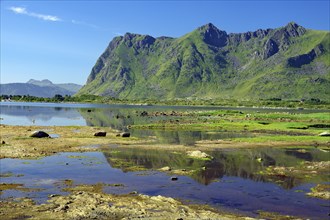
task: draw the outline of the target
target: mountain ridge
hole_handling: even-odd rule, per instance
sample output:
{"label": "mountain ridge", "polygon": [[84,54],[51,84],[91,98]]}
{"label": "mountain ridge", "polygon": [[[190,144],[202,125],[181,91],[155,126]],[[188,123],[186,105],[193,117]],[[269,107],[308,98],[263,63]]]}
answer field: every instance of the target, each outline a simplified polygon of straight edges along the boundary
{"label": "mountain ridge", "polygon": [[78,91],[82,86],[77,84],[71,83],[53,84],[50,80],[46,79],[42,80],[37,80],[31,79],[28,82],[24,83],[14,83],[0,84],[0,94],[3,95],[27,95],[39,97],[49,97],[47,98],[53,97],[58,94],[63,96],[68,95],[73,95],[78,92]]}
{"label": "mountain ridge", "polygon": [[272,98],[292,98],[296,99],[317,98],[329,100],[330,94],[327,88],[330,87],[329,32],[325,31],[318,31],[307,29],[291,21],[286,26],[273,29],[258,30],[244,33],[233,34],[220,30],[210,22],[179,38],[161,37],[156,38],[146,35],[127,33],[123,36],[118,36],[113,39],[94,65],[85,85],[77,94],[90,94],[128,99],[164,99],[187,98],[232,98],[249,99]]}

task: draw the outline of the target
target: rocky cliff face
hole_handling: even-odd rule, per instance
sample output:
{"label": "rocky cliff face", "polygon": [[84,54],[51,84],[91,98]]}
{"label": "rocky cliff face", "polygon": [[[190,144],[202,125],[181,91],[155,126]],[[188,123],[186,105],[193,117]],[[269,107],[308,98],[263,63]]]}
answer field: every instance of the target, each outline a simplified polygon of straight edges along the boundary
{"label": "rocky cliff face", "polygon": [[[115,37],[97,61],[90,74],[84,87],[80,90],[79,94],[86,93],[130,99],[166,99],[194,97],[199,98],[292,98],[318,98],[329,99],[330,95],[327,88],[330,84],[329,49],[329,32],[309,30],[292,22],[287,25],[276,29],[258,30],[253,32],[228,34],[209,23],[179,38],[160,37],[156,38],[146,35],[127,33],[123,36]],[[316,85],[314,78],[322,79]]]}

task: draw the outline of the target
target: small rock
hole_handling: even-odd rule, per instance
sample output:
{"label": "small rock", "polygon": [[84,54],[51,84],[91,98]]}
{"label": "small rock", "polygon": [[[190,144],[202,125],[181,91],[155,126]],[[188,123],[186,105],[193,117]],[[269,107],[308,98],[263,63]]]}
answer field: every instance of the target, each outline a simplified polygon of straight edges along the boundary
{"label": "small rock", "polygon": [[142,116],[148,116],[148,112],[144,111],[139,115]]}
{"label": "small rock", "polygon": [[106,136],[106,132],[104,131],[101,131],[94,133],[94,136],[99,137],[105,137]]}
{"label": "small rock", "polygon": [[178,179],[178,177],[177,177],[173,176],[175,177],[171,177],[172,182],[173,181],[177,181]]}
{"label": "small rock", "polygon": [[198,150],[194,151],[189,151],[187,152],[188,156],[196,158],[211,158],[212,160],[212,157],[204,152],[202,152]]}
{"label": "small rock", "polygon": [[0,142],[3,144],[6,144],[6,142],[4,141]]}
{"label": "small rock", "polygon": [[171,171],[171,167],[167,166],[164,167],[159,169],[159,171]]}
{"label": "small rock", "polygon": [[47,197],[51,198],[56,197],[61,195],[55,194],[51,194]]}
{"label": "small rock", "polygon": [[320,132],[319,136],[330,136],[330,132],[326,131],[321,133]]}
{"label": "small rock", "polygon": [[128,132],[123,132],[125,133],[121,133],[121,137],[130,137],[130,133]]}
{"label": "small rock", "polygon": [[30,136],[30,137],[41,138],[50,137],[49,134],[45,133],[47,132],[41,131],[34,131]]}

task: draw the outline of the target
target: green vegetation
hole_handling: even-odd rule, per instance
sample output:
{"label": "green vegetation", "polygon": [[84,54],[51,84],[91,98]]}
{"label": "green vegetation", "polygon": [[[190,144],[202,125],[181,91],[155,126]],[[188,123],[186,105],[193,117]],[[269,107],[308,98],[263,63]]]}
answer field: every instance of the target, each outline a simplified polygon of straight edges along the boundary
{"label": "green vegetation", "polygon": [[157,100],[178,104],[192,103],[217,104],[243,105],[247,102],[260,103],[264,106],[280,106],[284,101],[287,107],[298,107],[302,101],[307,105],[323,105],[329,102],[330,93],[329,42],[329,32],[308,30],[294,23],[289,23],[287,26],[271,30],[261,30],[240,34],[229,34],[219,30],[211,24],[207,24],[180,38],[154,38],[150,36],[128,33],[123,36],[114,38],[106,50],[97,61],[84,87],[76,95],[91,94],[106,97],[114,97],[122,100],[137,101],[142,100],[153,103]]}
{"label": "green vegetation", "polygon": [[[181,131],[208,131],[245,133],[254,134],[240,137],[230,138],[230,142],[243,143],[264,143],[277,142],[289,143],[297,145],[303,145],[307,144],[314,145],[326,145],[330,142],[328,137],[318,136],[321,132],[329,130],[330,126],[330,116],[329,112],[315,113],[300,113],[278,112],[250,112],[244,113],[240,111],[228,110],[214,110],[210,111],[190,112],[179,118],[179,122],[175,121],[173,117],[164,120],[155,120],[149,124],[140,124],[132,125],[132,128]],[[201,144],[207,144],[202,141]],[[207,141],[209,144],[213,141]]]}
{"label": "green vegetation", "polygon": [[278,98],[267,99],[245,100],[226,99],[222,98],[208,99],[202,99],[198,98],[192,99],[171,99],[167,100],[147,99],[136,99],[132,100],[115,98],[108,96],[89,95],[83,94],[85,95],[66,96],[56,95],[51,98],[37,97],[28,95],[24,96],[18,95],[1,95],[1,100],[19,101],[26,102],[64,102],[87,103],[115,104],[128,104],[151,105],[184,106],[221,106],[244,107],[259,107],[282,108],[295,108],[324,109],[330,109],[330,101],[323,101],[314,98],[310,99],[300,100],[282,100]]}
{"label": "green vegetation", "polygon": [[19,101],[28,102],[92,102],[94,103],[103,102],[104,98],[100,97],[101,96],[89,95],[83,95],[76,97],[71,96],[67,95],[63,96],[59,94],[56,94],[55,96],[51,98],[43,97],[39,97],[27,95],[1,95],[1,100]]}

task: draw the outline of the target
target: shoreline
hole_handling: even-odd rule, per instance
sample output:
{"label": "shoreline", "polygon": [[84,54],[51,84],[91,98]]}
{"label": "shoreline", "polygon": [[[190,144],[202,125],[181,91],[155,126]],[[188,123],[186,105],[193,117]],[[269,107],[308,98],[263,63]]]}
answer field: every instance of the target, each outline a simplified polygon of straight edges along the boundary
{"label": "shoreline", "polygon": [[[309,105],[305,105],[299,106],[300,105],[290,107],[286,106],[260,105],[247,105],[235,104],[237,105],[229,104],[225,104],[217,103],[219,104],[207,103],[202,104],[198,102],[194,103],[184,103],[172,101],[156,102],[151,101],[150,104],[148,101],[142,102],[123,101],[113,102],[95,102],[83,101],[79,102],[71,101],[58,102],[48,101],[39,101],[9,100],[11,101],[5,100],[0,100],[0,104],[17,103],[29,103],[52,104],[64,104],[87,105],[117,105],[140,106],[157,106],[161,107],[165,106],[178,107],[192,107],[201,108],[206,107],[204,108],[225,109],[252,109],[257,110],[255,109],[276,110],[287,110],[291,111],[293,110],[302,111],[307,110],[312,111],[312,110],[324,112],[330,112],[330,104],[326,104],[318,108],[314,108],[318,105],[312,105],[313,107]],[[246,102],[248,101],[243,101]]]}
{"label": "shoreline", "polygon": [[[165,150],[175,149],[179,151],[186,151],[191,150],[191,146],[186,146],[178,144],[174,145],[155,143],[153,138],[145,139],[133,137],[125,138],[117,136],[120,132],[107,127],[72,126],[26,126],[6,125],[0,124],[1,131],[0,140],[0,159],[7,158],[31,159],[40,157],[53,155],[62,152],[76,152],[101,151],[102,146],[114,144],[122,145],[122,148],[152,149]],[[202,141],[196,141],[195,145],[193,146],[194,150],[204,150],[233,149],[267,147],[318,147],[330,150],[330,141],[323,142],[311,141],[283,141],[249,142],[230,140],[204,140]],[[31,133],[36,130],[42,130],[47,132],[52,135],[57,136],[54,138],[33,138],[29,137]],[[92,134],[99,131],[103,131],[107,132],[106,137],[96,137]],[[87,147],[96,145],[99,147]]]}
{"label": "shoreline", "polygon": [[[145,218],[150,219],[159,218],[182,219],[244,219],[249,220],[255,218],[233,213],[222,212],[209,206],[194,204],[185,204],[171,197],[142,195],[135,192],[123,195],[107,194],[102,192],[102,185],[98,186],[92,184],[72,187],[68,186],[69,195],[50,195],[46,203],[38,205],[30,198],[3,199],[0,204],[0,216],[6,216],[8,220],[27,217],[26,213],[35,219],[58,219],[77,218],[86,219],[94,217],[101,219],[111,218],[117,219]],[[149,140],[133,137],[125,138],[116,136],[120,132],[107,127],[67,126],[22,126],[0,125],[1,133],[0,158],[33,159],[49,156],[62,152],[89,152],[98,151],[103,152],[103,148],[112,145],[120,145],[120,150],[131,149],[148,149],[187,152],[192,150],[213,151],[220,149],[262,148],[271,143],[256,143],[225,141],[199,141],[193,146],[159,144]],[[51,134],[57,134],[58,138],[32,138],[28,136],[35,130],[44,130]],[[16,190],[31,190],[19,184],[11,183],[9,184],[0,184],[0,191],[9,189]],[[273,142],[270,147],[302,147],[301,142]],[[328,185],[321,185],[315,188],[315,194],[309,196],[328,196],[324,190],[328,189]],[[275,218],[290,219],[292,216],[282,216],[278,214],[261,211],[258,215]],[[275,167],[266,174],[270,178],[275,175],[284,175],[278,172],[288,172],[291,170],[285,170]],[[107,131],[106,137],[94,137],[93,134],[99,131]],[[326,149],[329,153],[330,147],[329,142],[317,147]],[[190,173],[186,171],[179,173],[174,169],[172,174],[185,175]],[[320,169],[318,163],[310,165],[314,169]],[[322,169],[329,167],[329,162],[322,165]],[[312,143],[306,143],[305,147],[316,147],[309,145]]]}

